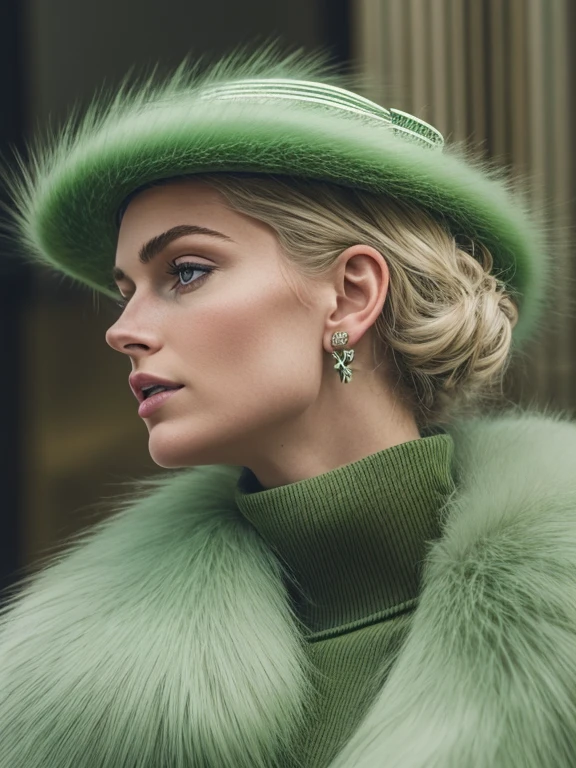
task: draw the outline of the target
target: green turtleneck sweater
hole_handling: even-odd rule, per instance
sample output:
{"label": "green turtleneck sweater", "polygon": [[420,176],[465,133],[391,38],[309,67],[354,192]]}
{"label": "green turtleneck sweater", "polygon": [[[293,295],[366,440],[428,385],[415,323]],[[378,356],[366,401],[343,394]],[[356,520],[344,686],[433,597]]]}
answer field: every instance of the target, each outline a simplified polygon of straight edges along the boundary
{"label": "green turtleneck sweater", "polygon": [[272,489],[264,489],[251,471],[244,467],[236,491],[236,501],[243,516],[252,524],[282,562],[289,576],[286,583],[295,611],[301,621],[311,658],[317,671],[315,713],[293,756],[294,764],[307,768],[326,768],[355,731],[382,686],[408,632],[420,590],[422,566],[428,551],[428,543],[440,537],[439,512],[456,486],[453,473],[453,439],[440,426],[421,432],[422,438],[402,443],[321,475]]}

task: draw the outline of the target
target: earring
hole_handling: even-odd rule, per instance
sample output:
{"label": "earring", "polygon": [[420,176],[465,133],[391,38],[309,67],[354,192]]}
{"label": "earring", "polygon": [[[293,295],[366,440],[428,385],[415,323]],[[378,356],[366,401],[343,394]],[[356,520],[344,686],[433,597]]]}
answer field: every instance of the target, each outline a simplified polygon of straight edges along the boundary
{"label": "earring", "polygon": [[[355,353],[353,349],[351,350],[333,351],[332,356],[338,361],[334,367],[339,372],[341,383],[350,383],[352,376],[352,370],[346,364],[353,361]],[[331,342],[333,346],[343,347],[348,343],[349,335],[345,332],[341,331],[333,334]]]}

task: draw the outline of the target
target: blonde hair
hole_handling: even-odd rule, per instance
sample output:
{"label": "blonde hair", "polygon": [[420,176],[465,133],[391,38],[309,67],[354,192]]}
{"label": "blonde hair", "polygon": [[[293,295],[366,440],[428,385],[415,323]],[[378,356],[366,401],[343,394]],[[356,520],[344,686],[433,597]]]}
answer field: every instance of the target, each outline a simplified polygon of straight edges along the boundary
{"label": "blonde hair", "polygon": [[218,189],[233,209],[264,222],[274,229],[288,260],[302,276],[314,279],[326,273],[343,250],[357,243],[370,245],[381,253],[389,266],[390,280],[384,307],[374,327],[374,359],[384,366],[385,377],[413,413],[419,428],[448,422],[452,417],[498,399],[509,362],[512,331],[518,320],[518,310],[503,283],[490,273],[494,259],[481,243],[458,243],[445,224],[421,209],[397,200],[327,183],[251,174],[205,174],[195,177]]}

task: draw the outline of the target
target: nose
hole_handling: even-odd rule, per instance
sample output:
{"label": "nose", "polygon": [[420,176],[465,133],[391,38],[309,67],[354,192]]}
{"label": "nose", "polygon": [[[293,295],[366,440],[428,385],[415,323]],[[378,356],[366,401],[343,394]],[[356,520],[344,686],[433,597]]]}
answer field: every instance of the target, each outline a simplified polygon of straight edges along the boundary
{"label": "nose", "polygon": [[158,335],[148,322],[145,328],[135,312],[129,313],[127,308],[123,313],[106,332],[105,339],[108,345],[115,350],[124,354],[132,356],[156,350],[159,346]]}

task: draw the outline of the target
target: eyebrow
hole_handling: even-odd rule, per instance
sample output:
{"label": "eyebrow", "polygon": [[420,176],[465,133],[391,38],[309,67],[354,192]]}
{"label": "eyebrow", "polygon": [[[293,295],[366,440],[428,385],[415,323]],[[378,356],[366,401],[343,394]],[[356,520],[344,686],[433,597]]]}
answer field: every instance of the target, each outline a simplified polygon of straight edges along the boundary
{"label": "eyebrow", "polygon": [[[141,247],[138,254],[140,263],[147,264],[158,254],[164,250],[169,244],[178,239],[190,235],[204,235],[221,239],[231,242],[235,242],[226,235],[220,232],[205,227],[194,225],[178,225],[152,238]],[[112,277],[115,282],[126,278],[125,273],[119,268],[115,266],[112,270]]]}

